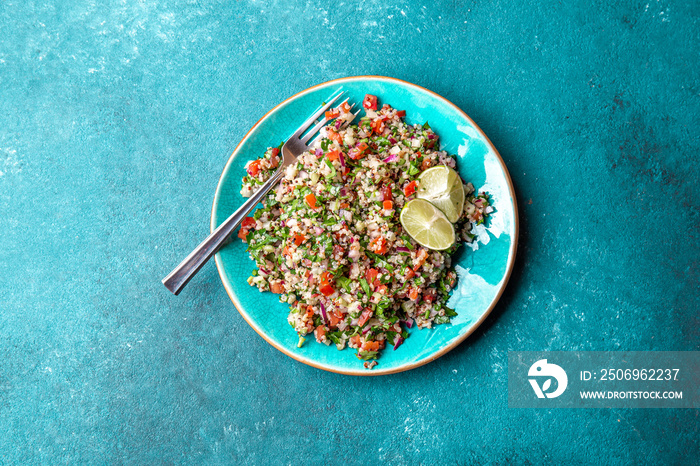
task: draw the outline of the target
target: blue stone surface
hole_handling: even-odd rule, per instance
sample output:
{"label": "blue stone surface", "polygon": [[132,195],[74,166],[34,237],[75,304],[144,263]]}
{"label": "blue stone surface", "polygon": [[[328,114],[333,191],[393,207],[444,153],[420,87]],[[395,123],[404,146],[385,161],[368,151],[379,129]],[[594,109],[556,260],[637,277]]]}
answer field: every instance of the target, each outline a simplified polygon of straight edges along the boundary
{"label": "blue stone surface", "polygon": [[[700,168],[700,3],[662,0],[635,2],[463,2],[135,1],[6,1],[0,2],[0,265],[5,273],[0,286],[0,464],[300,463],[481,464],[695,464],[700,450],[698,410],[517,410],[507,408],[507,352],[517,350],[700,350]],[[365,74],[392,76],[424,86],[457,104],[484,130],[504,158],[515,185],[520,217],[519,251],[513,276],[499,304],[481,327],[452,353],[416,370],[383,377],[359,378],[324,372],[293,360],[271,347],[244,322],[225,292],[212,262],[176,298],[159,281],[207,233],[214,191],[225,161],[250,127],[272,107],[302,89],[333,78]]]}

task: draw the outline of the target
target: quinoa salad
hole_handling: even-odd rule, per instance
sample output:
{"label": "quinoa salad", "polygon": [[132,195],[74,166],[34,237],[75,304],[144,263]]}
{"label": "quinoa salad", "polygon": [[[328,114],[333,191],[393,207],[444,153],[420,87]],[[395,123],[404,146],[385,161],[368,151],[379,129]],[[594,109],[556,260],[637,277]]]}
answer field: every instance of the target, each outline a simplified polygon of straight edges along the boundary
{"label": "quinoa salad", "polygon": [[[457,312],[447,307],[450,291],[455,287],[457,275],[451,264],[451,256],[464,243],[476,248],[476,235],[492,211],[488,194],[475,191],[473,185],[458,178],[464,191],[464,207],[454,225],[455,243],[440,252],[421,245],[405,231],[399,218],[404,205],[416,197],[421,173],[435,166],[457,167],[455,157],[440,149],[438,136],[427,123],[412,125],[405,122],[406,111],[395,109],[386,104],[378,108],[377,97],[367,94],[362,104],[365,114],[356,124],[350,124],[354,117],[346,103],[325,113],[327,119],[335,119],[324,128],[313,149],[300,155],[295,163],[287,167],[280,184],[267,195],[261,207],[243,221],[238,237],[248,245],[248,252],[257,265],[248,279],[250,285],[279,295],[280,301],[289,305],[288,323],[299,335],[299,347],[312,336],[318,343],[335,346],[339,351],[350,346],[368,369],[376,365],[382,351],[389,345],[396,351],[408,337],[408,329],[415,325],[420,329],[448,323]],[[281,162],[281,146],[266,149],[262,158],[246,163],[241,194],[247,198],[275,173]]]}

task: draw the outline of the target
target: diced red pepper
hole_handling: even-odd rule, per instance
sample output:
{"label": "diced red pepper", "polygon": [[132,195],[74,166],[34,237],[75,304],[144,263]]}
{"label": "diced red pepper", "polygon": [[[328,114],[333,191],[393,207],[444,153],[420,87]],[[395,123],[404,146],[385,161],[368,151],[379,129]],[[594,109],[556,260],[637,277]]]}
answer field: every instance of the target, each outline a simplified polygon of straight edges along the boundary
{"label": "diced red pepper", "polygon": [[313,209],[316,209],[316,198],[314,194],[312,193],[305,195],[305,200],[308,205]]}
{"label": "diced red pepper", "polygon": [[332,119],[336,118],[340,115],[340,111],[337,109],[331,109],[327,111],[326,110],[325,115],[326,119]]}
{"label": "diced red pepper", "polygon": [[273,157],[278,156],[280,151],[279,148],[274,148],[272,149],[271,150],[271,157]]}
{"label": "diced red pepper", "polygon": [[340,156],[340,152],[337,150],[332,150],[326,155],[329,161],[331,161],[338,160]]}
{"label": "diced red pepper", "polygon": [[363,108],[367,109],[376,110],[377,108],[377,97],[373,95],[367,94],[366,94],[363,101],[362,106],[363,104]]}
{"label": "diced red pepper", "polygon": [[409,299],[416,301],[419,295],[419,291],[418,288],[411,288],[410,292],[409,293]]}
{"label": "diced red pepper", "polygon": [[406,115],[406,111],[404,110],[400,110],[396,112],[396,115],[399,117],[405,117]]}
{"label": "diced red pepper", "polygon": [[299,234],[295,234],[294,241],[294,242],[296,246],[300,246],[303,242],[305,238],[304,236]]}
{"label": "diced red pepper", "polygon": [[408,280],[412,278],[415,274],[414,270],[409,268],[406,274],[406,280]]}
{"label": "diced red pepper", "polygon": [[414,180],[404,187],[404,192],[405,196],[411,196],[415,192],[417,184],[418,183]]}
{"label": "diced red pepper", "polygon": [[383,201],[383,208],[386,210],[391,210],[393,207],[393,202],[390,200],[387,200]]}
{"label": "diced red pepper", "polygon": [[347,113],[351,111],[351,107],[350,106],[347,102],[343,102],[340,106],[340,109],[345,113]]}

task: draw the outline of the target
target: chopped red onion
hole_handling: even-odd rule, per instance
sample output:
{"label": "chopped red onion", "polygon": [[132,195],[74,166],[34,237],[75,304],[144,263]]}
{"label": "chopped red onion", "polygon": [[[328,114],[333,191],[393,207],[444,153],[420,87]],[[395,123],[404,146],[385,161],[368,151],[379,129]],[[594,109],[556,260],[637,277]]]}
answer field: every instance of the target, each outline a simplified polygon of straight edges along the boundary
{"label": "chopped red onion", "polygon": [[260,271],[266,274],[269,274],[272,273],[268,270],[261,267],[259,267],[259,271]]}
{"label": "chopped red onion", "polygon": [[327,326],[328,320],[328,319],[325,307],[322,301],[319,301],[321,308],[322,316],[323,314],[324,324],[326,324]]}
{"label": "chopped red onion", "polygon": [[428,139],[432,139],[431,140],[436,138],[436,135],[434,134],[428,134]]}
{"label": "chopped red onion", "polygon": [[323,232],[323,228],[316,226],[314,229],[316,235],[321,235]]}
{"label": "chopped red onion", "polygon": [[396,247],[396,250],[399,252],[410,252],[410,249],[406,247]]}
{"label": "chopped red onion", "polygon": [[404,342],[404,338],[400,336],[397,336],[393,349],[395,350]]}
{"label": "chopped red onion", "polygon": [[323,150],[319,148],[317,148],[315,152],[315,156],[318,158],[321,158],[319,157],[323,156]]}
{"label": "chopped red onion", "polygon": [[392,162],[398,159],[398,155],[396,154],[391,154],[382,161],[386,163]]}
{"label": "chopped red onion", "polygon": [[362,334],[364,335],[370,331],[371,330],[371,326],[367,326],[364,330],[363,328]]}
{"label": "chopped red onion", "polygon": [[345,159],[343,152],[340,152],[339,155],[339,160],[343,168],[346,168]]}
{"label": "chopped red onion", "polygon": [[413,319],[409,318],[409,319],[405,321],[401,321],[402,323],[406,325],[407,328],[412,328],[413,324]]}
{"label": "chopped red onion", "polygon": [[389,140],[392,144],[396,144],[397,142],[397,140],[392,137],[387,138],[389,139]]}

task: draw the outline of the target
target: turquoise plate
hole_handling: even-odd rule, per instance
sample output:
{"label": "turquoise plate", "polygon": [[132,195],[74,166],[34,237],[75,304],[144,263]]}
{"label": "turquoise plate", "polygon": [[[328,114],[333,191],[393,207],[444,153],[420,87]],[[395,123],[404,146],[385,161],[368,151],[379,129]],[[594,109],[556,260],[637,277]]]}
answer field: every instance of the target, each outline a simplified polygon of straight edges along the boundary
{"label": "turquoise plate", "polygon": [[468,247],[460,248],[453,261],[459,276],[458,284],[448,304],[459,313],[450,324],[439,325],[432,329],[419,330],[414,326],[404,344],[396,350],[389,348],[383,352],[374,370],[366,370],[349,347],[342,351],[317,343],[311,334],[302,348],[297,347],[299,337],[287,323],[288,305],[279,302],[278,296],[268,292],[262,293],[245,282],[255,266],[245,250],[246,246],[236,238],[216,255],[216,264],[225,289],[239,312],[255,331],[274,347],[298,361],[324,370],[353,375],[374,375],[394,373],[414,368],[432,361],[454,348],[472,333],[485,319],[503,292],[512,269],[516,252],[518,225],[516,204],[512,183],[502,159],[490,141],[472,120],[455,105],[433,92],[405,81],[380,76],[361,76],[334,80],[309,88],[280,103],[257,122],[235,149],[223,171],[214,198],[211,225],[212,231],[244,202],[240,192],[245,163],[262,155],[268,146],[275,146],[290,136],[305,119],[337,90],[342,89],[349,95],[350,101],[360,103],[366,93],[378,95],[379,101],[407,111],[407,122],[421,124],[427,121],[440,137],[442,149],[457,155],[460,175],[480,190],[491,195],[495,211],[482,238],[486,242],[475,251]]}

